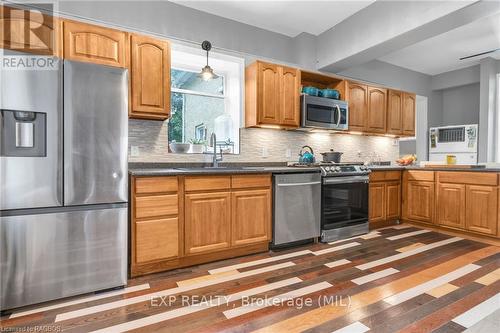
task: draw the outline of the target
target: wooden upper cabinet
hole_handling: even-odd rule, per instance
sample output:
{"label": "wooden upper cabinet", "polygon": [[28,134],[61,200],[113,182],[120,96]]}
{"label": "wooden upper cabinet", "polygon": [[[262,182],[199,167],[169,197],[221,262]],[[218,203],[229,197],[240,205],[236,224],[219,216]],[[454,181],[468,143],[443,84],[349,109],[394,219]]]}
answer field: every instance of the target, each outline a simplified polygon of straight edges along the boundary
{"label": "wooden upper cabinet", "polygon": [[459,184],[437,183],[437,203],[436,205],[437,223],[445,226],[457,228],[464,228],[466,216],[465,204],[466,200],[465,185]]}
{"label": "wooden upper cabinet", "polygon": [[466,229],[472,231],[492,235],[497,235],[498,203],[498,187],[492,186],[466,185],[466,196],[467,200],[466,209]]}
{"label": "wooden upper cabinet", "polygon": [[205,192],[207,193],[185,194],[185,254],[194,254],[210,252],[226,249],[230,247],[231,237],[231,194],[228,192]]}
{"label": "wooden upper cabinet", "polygon": [[367,97],[367,93],[368,87],[365,85],[352,82],[348,82],[347,87],[347,100],[349,104],[349,108],[348,129],[351,131],[365,131],[367,126],[368,104]]}
{"label": "wooden upper cabinet", "polygon": [[300,71],[297,69],[279,65],[258,61],[246,67],[245,84],[245,127],[263,127],[267,125],[289,128],[297,128],[300,124]]}
{"label": "wooden upper cabinet", "polygon": [[279,98],[280,88],[280,75],[278,66],[273,64],[259,63],[259,79],[257,84],[258,88],[258,100],[261,112],[258,113],[258,117],[259,123],[266,124],[273,124],[280,125],[280,109],[281,111],[280,103],[281,99]]}
{"label": "wooden upper cabinet", "polygon": [[398,135],[402,134],[402,116],[403,98],[403,94],[401,91],[393,90],[388,90],[387,115],[387,133],[391,134]]}
{"label": "wooden upper cabinet", "polygon": [[127,33],[125,32],[84,23],[65,20],[63,22],[63,55],[65,59],[71,60],[88,62],[118,67],[127,67],[127,62],[126,58],[127,50]]}
{"label": "wooden upper cabinet", "polygon": [[367,131],[374,133],[386,133],[386,124],[387,102],[387,90],[382,88],[374,87],[369,86],[367,91],[368,97],[368,114]]}
{"label": "wooden upper cabinet", "polygon": [[232,233],[231,242],[232,246],[245,245],[271,240],[272,209],[271,206],[271,189],[263,189],[261,190],[253,190],[232,192]]}
{"label": "wooden upper cabinet", "polygon": [[131,97],[130,116],[137,118],[146,118],[163,120],[168,118],[170,113],[170,49],[168,41],[133,34],[130,39],[131,71]]}
{"label": "wooden upper cabinet", "polygon": [[407,93],[403,93],[402,116],[402,135],[413,136],[415,135],[415,121],[416,99],[416,94]]}
{"label": "wooden upper cabinet", "polygon": [[0,6],[0,48],[6,49],[10,49],[15,51],[32,53],[41,55],[60,56],[60,38],[59,19],[55,17],[43,14],[37,10],[25,10],[4,6]]}
{"label": "wooden upper cabinet", "polygon": [[280,83],[281,90],[280,115],[281,119],[280,123],[283,125],[288,125],[294,127],[299,127],[300,123],[300,96],[299,92],[301,79],[300,78],[300,72],[297,68],[281,67],[281,85]]}

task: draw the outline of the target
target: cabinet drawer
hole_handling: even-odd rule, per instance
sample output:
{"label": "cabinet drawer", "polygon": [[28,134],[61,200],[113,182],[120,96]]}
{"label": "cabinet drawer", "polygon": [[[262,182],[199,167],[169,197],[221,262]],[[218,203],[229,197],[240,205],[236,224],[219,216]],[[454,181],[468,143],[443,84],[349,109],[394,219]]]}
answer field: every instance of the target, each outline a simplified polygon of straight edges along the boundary
{"label": "cabinet drawer", "polygon": [[370,182],[383,181],[385,180],[385,171],[373,171],[369,174],[369,178]]}
{"label": "cabinet drawer", "polygon": [[178,213],[178,194],[173,194],[169,195],[161,195],[153,196],[135,197],[135,217],[139,219],[144,218],[159,216],[170,215],[174,215]]}
{"label": "cabinet drawer", "polygon": [[372,171],[370,174],[370,182],[383,181],[399,181],[401,177],[401,171],[396,170],[394,171]]}
{"label": "cabinet drawer", "polygon": [[497,173],[468,172],[454,172],[448,171],[446,172],[438,172],[437,175],[439,182],[448,183],[455,183],[477,185],[483,185],[498,186],[498,177]]}
{"label": "cabinet drawer", "polygon": [[420,181],[426,181],[433,182],[434,180],[434,172],[432,171],[411,170],[410,170],[409,170],[405,172],[405,176],[407,180]]}
{"label": "cabinet drawer", "polygon": [[136,249],[135,254],[135,261],[139,263],[175,257],[179,256],[179,245],[178,241],[179,231],[178,218],[173,218],[161,219],[136,222],[135,245]]}
{"label": "cabinet drawer", "polygon": [[259,174],[257,175],[238,175],[232,176],[232,188],[237,189],[249,188],[264,187],[271,187],[271,174]]}
{"label": "cabinet drawer", "polygon": [[177,192],[178,188],[178,182],[177,177],[150,177],[144,178],[135,178],[135,193],[138,194],[156,193],[165,192]]}
{"label": "cabinet drawer", "polygon": [[185,178],[185,191],[196,191],[217,190],[230,189],[231,185],[231,180],[230,176],[217,176],[209,175],[207,176],[189,176]]}

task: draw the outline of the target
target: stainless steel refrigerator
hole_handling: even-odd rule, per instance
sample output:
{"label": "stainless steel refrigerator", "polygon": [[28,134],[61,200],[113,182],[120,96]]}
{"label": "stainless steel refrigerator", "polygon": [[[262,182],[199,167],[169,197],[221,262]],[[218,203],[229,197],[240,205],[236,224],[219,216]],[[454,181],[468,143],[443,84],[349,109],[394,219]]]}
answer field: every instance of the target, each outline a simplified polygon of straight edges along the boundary
{"label": "stainless steel refrigerator", "polygon": [[0,268],[1,311],[73,295],[122,286],[127,283],[127,204],[128,74],[126,69],[75,62],[58,60],[53,68],[32,70],[3,70],[0,76]]}

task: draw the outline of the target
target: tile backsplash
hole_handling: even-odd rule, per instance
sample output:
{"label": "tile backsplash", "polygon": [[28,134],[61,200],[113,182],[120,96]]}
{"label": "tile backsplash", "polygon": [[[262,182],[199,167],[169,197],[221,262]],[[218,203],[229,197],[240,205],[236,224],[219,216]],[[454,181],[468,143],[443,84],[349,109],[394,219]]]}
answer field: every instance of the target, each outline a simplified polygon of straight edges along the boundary
{"label": "tile backsplash", "polygon": [[[332,149],[343,152],[342,161],[364,161],[374,159],[376,153],[382,161],[393,161],[398,158],[399,152],[398,144],[394,144],[394,139],[387,137],[320,133],[313,133],[297,131],[290,131],[271,129],[249,129],[241,128],[240,133],[240,155],[224,155],[224,162],[276,162],[297,161],[299,151],[304,144],[312,147],[317,160],[320,161],[322,157],[319,153]],[[212,156],[200,154],[178,154],[168,153],[168,121],[129,120],[129,162],[209,162]],[[139,156],[130,156],[131,146],[139,147]],[[291,156],[287,157],[286,155],[288,148],[291,152]],[[263,150],[266,150],[267,157],[263,157]]]}

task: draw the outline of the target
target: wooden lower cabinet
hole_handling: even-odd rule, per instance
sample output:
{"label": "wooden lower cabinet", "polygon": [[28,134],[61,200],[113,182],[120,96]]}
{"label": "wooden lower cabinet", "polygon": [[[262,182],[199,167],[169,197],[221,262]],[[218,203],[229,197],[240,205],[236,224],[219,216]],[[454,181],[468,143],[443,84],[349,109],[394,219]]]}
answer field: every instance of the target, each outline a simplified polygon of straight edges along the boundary
{"label": "wooden lower cabinet", "polygon": [[369,219],[370,223],[376,223],[393,221],[398,220],[401,216],[401,171],[375,171],[370,174],[369,197]]}
{"label": "wooden lower cabinet", "polygon": [[269,242],[271,238],[272,214],[271,174],[239,174],[234,175],[172,176],[132,177],[130,182],[131,186],[131,255],[130,276],[136,276],[204,263],[268,250]]}
{"label": "wooden lower cabinet", "polygon": [[385,221],[385,201],[386,203],[385,194],[385,183],[375,183],[369,185],[369,221],[374,222]]}
{"label": "wooden lower cabinet", "polygon": [[142,263],[154,260],[162,260],[177,257],[179,254],[179,247],[178,243],[179,239],[179,221],[177,217],[165,218],[141,221],[136,222],[135,226],[136,238],[136,263]]}
{"label": "wooden lower cabinet", "polygon": [[466,190],[466,221],[465,226],[467,230],[492,235],[497,235],[498,208],[498,188],[493,186],[489,186],[467,185]]}
{"label": "wooden lower cabinet", "polygon": [[437,203],[436,201],[437,224],[444,225],[450,227],[461,228],[465,227],[466,214],[465,203],[466,201],[465,184],[459,184],[437,183]]}
{"label": "wooden lower cabinet", "polygon": [[406,217],[411,220],[415,220],[427,223],[433,223],[434,201],[434,183],[425,181],[409,181],[406,186]]}
{"label": "wooden lower cabinet", "polygon": [[202,252],[209,252],[228,248],[230,245],[231,211],[231,194],[228,192],[209,192],[207,193],[186,194],[185,199],[185,250],[186,254],[194,254]]}
{"label": "wooden lower cabinet", "polygon": [[386,211],[386,220],[395,220],[400,218],[401,212],[401,185],[399,181],[395,182],[390,182],[386,183],[385,189],[386,205],[385,207]]}
{"label": "wooden lower cabinet", "polygon": [[240,191],[232,193],[232,228],[231,245],[243,245],[258,242],[264,242],[270,240],[271,236],[272,211],[271,202],[271,189],[266,189],[262,190],[258,190]]}

